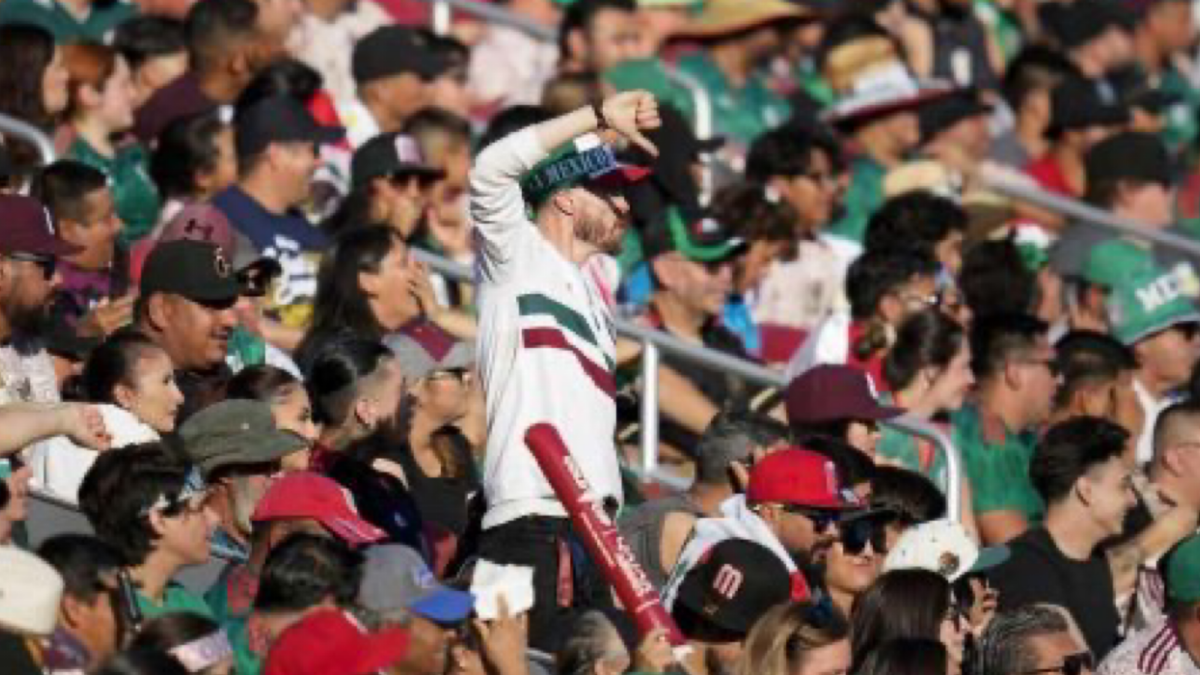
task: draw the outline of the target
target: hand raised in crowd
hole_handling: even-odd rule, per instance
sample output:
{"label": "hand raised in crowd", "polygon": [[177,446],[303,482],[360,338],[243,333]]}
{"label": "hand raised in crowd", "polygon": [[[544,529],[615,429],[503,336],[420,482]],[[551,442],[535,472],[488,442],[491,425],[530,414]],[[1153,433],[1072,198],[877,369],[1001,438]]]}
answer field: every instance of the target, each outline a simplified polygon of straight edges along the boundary
{"label": "hand raised in crowd", "polygon": [[646,635],[638,645],[632,660],[632,670],[639,672],[652,673],[664,673],[675,660],[671,645],[667,637],[667,630],[659,626]]}
{"label": "hand raised in crowd", "polygon": [[606,99],[601,106],[602,122],[653,156],[658,156],[658,151],[654,144],[640,132],[655,129],[661,126],[657,101],[651,93],[640,90],[633,90],[619,93]]}
{"label": "hand raised in crowd", "polygon": [[522,613],[514,616],[510,614],[506,598],[502,593],[497,599],[498,615],[496,619],[489,621],[475,619],[471,622],[480,638],[483,658],[499,675],[526,675],[528,671],[526,660],[526,654],[528,643],[528,614]]}
{"label": "hand raised in crowd", "polygon": [[98,451],[103,451],[109,449],[112,441],[111,435],[106,427],[99,408],[93,405],[74,403],[64,403],[56,411],[62,433],[81,446]]}
{"label": "hand raised in crowd", "polygon": [[137,296],[132,293],[113,300],[106,298],[102,300],[89,312],[80,319],[77,328],[78,335],[92,337],[104,337],[133,321],[133,310]]}

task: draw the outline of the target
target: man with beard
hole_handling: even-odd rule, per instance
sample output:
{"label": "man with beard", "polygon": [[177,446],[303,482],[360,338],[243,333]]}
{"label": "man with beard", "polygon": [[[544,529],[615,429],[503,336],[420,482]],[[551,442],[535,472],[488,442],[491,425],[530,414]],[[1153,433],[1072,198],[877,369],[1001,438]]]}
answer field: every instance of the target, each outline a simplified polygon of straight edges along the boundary
{"label": "man with beard", "polygon": [[390,542],[404,544],[421,551],[427,551],[421,515],[403,480],[403,471],[396,463],[381,457],[387,451],[406,442],[403,410],[406,405],[406,375],[391,350],[376,341],[345,333],[329,338],[315,355],[306,374],[306,380],[313,403],[315,419],[323,425],[321,436],[313,448],[310,467],[331,477],[351,493],[363,518],[387,533]]}
{"label": "man with beard", "polygon": [[[600,499],[615,512],[624,497],[614,441],[616,419],[614,374],[616,338],[610,309],[595,280],[580,269],[592,255],[617,251],[625,230],[628,208],[622,187],[647,175],[645,169],[617,163],[612,149],[591,132],[608,129],[654,154],[655,148],[641,133],[660,125],[656,100],[646,92],[632,90],[517,132],[489,146],[479,156],[470,177],[470,215],[476,229],[480,311],[477,361],[486,398],[488,435],[484,472],[484,492],[489,509],[484,518],[479,555],[496,563],[534,566],[535,605],[530,618],[531,645],[553,652],[553,638],[574,600],[586,604],[588,587],[565,593],[561,579],[570,579],[569,518],[524,443],[524,434],[533,423],[545,422],[557,427],[579,470]],[[597,584],[597,593],[609,591]]]}
{"label": "man with beard", "polygon": [[161,347],[170,358],[175,370],[175,380],[184,397],[176,423],[181,423],[196,411],[223,397],[223,389],[231,374],[225,360],[229,338],[238,321],[233,308],[239,296],[239,286],[226,253],[216,244],[193,240],[175,240],[157,245],[147,257],[140,281],[140,294],[134,311],[136,328]]}
{"label": "man with beard", "polygon": [[[0,195],[0,298],[0,405],[17,401],[58,402],[60,398],[52,360],[41,344],[50,299],[60,281],[56,269],[58,258],[79,254],[82,249],[61,239],[48,212],[41,203],[31,198],[17,195]],[[28,446],[35,469],[39,466],[38,458],[44,456],[55,438]],[[9,459],[0,462],[0,479],[13,473]]]}
{"label": "man with beard", "polygon": [[819,564],[839,537],[837,523],[844,514],[861,508],[861,504],[854,492],[842,484],[833,461],[818,453],[797,447],[792,447],[772,453],[754,465],[744,495],[735,495],[720,505],[721,517],[700,519],[696,523],[690,540],[683,550],[663,593],[664,603],[670,611],[681,597],[689,572],[709,557],[719,543],[732,539],[748,540],[765,547],[784,564],[791,578],[791,595],[793,600],[802,600],[813,595],[806,574],[814,564]]}
{"label": "man with beard", "polygon": [[279,474],[282,457],[308,449],[308,442],[297,434],[277,428],[269,404],[254,400],[226,400],[212,405],[198,412],[179,428],[183,451],[189,463],[200,468],[209,489],[209,504],[220,520],[212,538],[212,552],[233,561],[244,561],[248,555],[252,531],[251,516],[274,475]]}

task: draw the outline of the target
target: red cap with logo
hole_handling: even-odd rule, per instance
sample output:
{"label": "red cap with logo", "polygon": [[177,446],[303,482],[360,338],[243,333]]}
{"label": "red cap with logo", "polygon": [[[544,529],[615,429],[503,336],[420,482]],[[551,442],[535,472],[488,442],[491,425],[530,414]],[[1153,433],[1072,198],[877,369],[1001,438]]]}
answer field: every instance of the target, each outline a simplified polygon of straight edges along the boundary
{"label": "red cap with logo", "polygon": [[853,492],[842,485],[835,464],[827,456],[794,446],[772,453],[754,465],[750,475],[745,497],[749,503],[778,503],[828,509],[856,509],[863,505]]}
{"label": "red cap with logo", "polygon": [[251,519],[255,522],[283,519],[310,519],[318,521],[328,530],[349,544],[358,545],[379,541],[386,537],[386,533],[365,520],[359,515],[349,492],[332,479],[314,472],[299,471],[285,473],[273,482],[257,505]]}
{"label": "red cap with logo", "polygon": [[329,609],[318,611],[305,617],[282,633],[269,652],[263,672],[267,675],[364,675],[381,671],[397,662],[407,651],[409,642],[407,630],[398,628],[387,629],[372,634],[342,609]]}

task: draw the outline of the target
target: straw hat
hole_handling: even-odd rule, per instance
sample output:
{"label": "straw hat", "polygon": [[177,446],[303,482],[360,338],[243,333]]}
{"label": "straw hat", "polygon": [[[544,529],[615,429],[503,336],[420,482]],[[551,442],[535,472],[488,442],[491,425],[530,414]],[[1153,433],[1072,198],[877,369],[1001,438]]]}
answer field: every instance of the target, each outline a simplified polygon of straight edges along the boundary
{"label": "straw hat", "polygon": [[948,84],[935,82],[920,82],[912,75],[903,63],[897,60],[882,63],[866,69],[853,78],[846,93],[825,114],[824,119],[835,126],[848,127],[879,117],[914,108],[924,103],[950,94],[954,90]]}
{"label": "straw hat", "polygon": [[811,14],[798,6],[784,0],[708,0],[701,11],[689,23],[674,36],[682,38],[713,38],[725,36],[758,27],[778,20],[807,18]]}
{"label": "straw hat", "polygon": [[33,636],[47,636],[53,632],[57,621],[59,606],[65,584],[56,570],[34,554],[12,546],[0,546],[0,596],[0,629]]}

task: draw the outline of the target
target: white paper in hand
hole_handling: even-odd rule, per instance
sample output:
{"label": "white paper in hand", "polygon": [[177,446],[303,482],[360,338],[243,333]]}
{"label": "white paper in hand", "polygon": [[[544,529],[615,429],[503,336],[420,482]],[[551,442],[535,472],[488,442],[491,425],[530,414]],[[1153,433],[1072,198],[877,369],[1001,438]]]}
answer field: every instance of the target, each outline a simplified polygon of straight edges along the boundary
{"label": "white paper in hand", "polygon": [[534,601],[533,578],[533,567],[513,565],[497,565],[481,558],[475,565],[470,592],[475,596],[475,613],[481,619],[489,621],[499,617],[499,598],[502,594],[506,599],[509,615],[513,616],[531,610]]}

